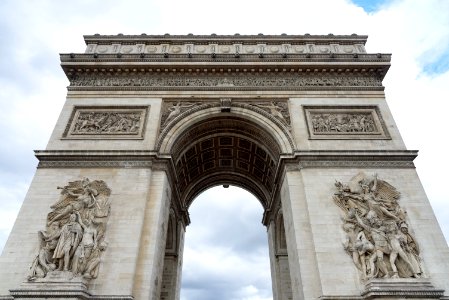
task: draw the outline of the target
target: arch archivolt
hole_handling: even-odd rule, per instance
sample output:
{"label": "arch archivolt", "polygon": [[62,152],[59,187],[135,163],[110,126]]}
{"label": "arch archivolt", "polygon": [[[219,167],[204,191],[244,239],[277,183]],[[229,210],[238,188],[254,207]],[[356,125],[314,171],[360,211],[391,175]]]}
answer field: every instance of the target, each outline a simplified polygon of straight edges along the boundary
{"label": "arch archivolt", "polygon": [[[203,104],[199,103],[191,108],[181,112],[167,124],[162,124],[160,134],[156,146],[157,152],[166,154],[171,153],[171,149],[179,136],[197,123],[203,120],[213,118],[220,115],[237,116],[257,125],[274,138],[282,153],[292,153],[295,147],[295,144],[290,131],[290,119],[288,115],[284,113],[286,120],[280,120],[265,110],[260,108],[254,104],[249,104],[247,99],[245,103],[236,101],[231,102],[230,112],[223,112],[222,107],[219,102],[213,103],[208,102]],[[287,101],[284,99],[285,105],[287,105]],[[167,121],[164,118],[163,122]]]}
{"label": "arch archivolt", "polygon": [[[276,190],[276,176],[280,162],[280,154],[293,153],[294,146],[289,127],[290,117],[284,113],[287,106],[286,100],[280,105],[274,101],[263,103],[259,101],[253,105],[234,101],[224,108],[222,102],[204,104],[198,103],[194,105],[187,99],[184,105],[179,101],[172,101],[174,107],[186,107],[185,111],[181,110],[178,116],[168,116],[164,111],[163,126],[157,145],[159,154],[170,155],[174,169],[174,181],[182,207],[188,208],[197,195],[208,188],[222,184],[232,184],[246,189],[258,198],[265,210],[269,209]],[[263,109],[265,104],[269,107],[268,111],[279,106],[279,112],[272,115]]]}

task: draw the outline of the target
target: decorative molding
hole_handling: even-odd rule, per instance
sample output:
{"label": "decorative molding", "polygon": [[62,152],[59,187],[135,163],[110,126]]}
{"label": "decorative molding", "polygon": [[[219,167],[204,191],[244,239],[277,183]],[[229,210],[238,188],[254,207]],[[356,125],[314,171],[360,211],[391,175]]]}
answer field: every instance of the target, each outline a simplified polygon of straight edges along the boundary
{"label": "decorative molding", "polygon": [[27,299],[67,299],[71,300],[75,299],[82,300],[134,300],[134,297],[131,295],[94,295],[90,294],[87,290],[82,289],[64,290],[57,286],[54,287],[54,289],[49,288],[49,284],[44,288],[38,288],[32,289],[25,286],[21,288],[15,289],[11,289],[10,292],[11,295],[0,296],[1,300]]}
{"label": "decorative molding", "polygon": [[391,160],[374,161],[370,160],[351,160],[347,159],[345,160],[302,160],[299,162],[299,166],[302,170],[302,168],[415,168],[413,161]]}
{"label": "decorative molding", "polygon": [[221,107],[221,112],[231,112],[232,99],[230,98],[222,98],[220,99]]}
{"label": "decorative molding", "polygon": [[307,41],[295,44],[276,41],[260,41],[259,43],[249,42],[242,43],[240,42],[221,42],[217,41],[196,43],[192,41],[185,43],[169,43],[163,42],[146,45],[140,41],[135,41],[132,45],[128,42],[110,43],[111,44],[101,43],[102,44],[90,43],[87,45],[85,53],[112,54],[173,54],[177,55],[182,54],[245,54],[249,55],[268,54],[302,54],[306,53],[323,54],[335,53],[336,54],[352,54],[356,53],[365,54],[364,42],[360,41],[354,41],[357,43],[351,44],[336,40],[328,40],[327,42]]}
{"label": "decorative molding", "polygon": [[127,151],[125,150],[112,150],[106,151],[84,150],[38,150],[34,152],[39,161],[38,168],[152,168],[156,166],[160,169],[166,169],[165,167],[172,157],[170,156],[159,155],[156,151],[134,150]]}
{"label": "decorative molding", "polygon": [[134,88],[147,87],[154,89],[179,88],[185,89],[198,88],[217,89],[225,88],[237,89],[244,88],[256,88],[260,89],[287,88],[297,89],[304,88],[338,88],[342,87],[371,88],[377,88],[382,87],[382,75],[375,73],[320,73],[316,72],[306,73],[251,73],[239,73],[221,74],[189,73],[180,74],[174,73],[155,73],[151,72],[145,73],[134,72],[128,73],[77,73],[70,77],[70,87],[96,88],[103,87],[130,87]]}
{"label": "decorative molding", "polygon": [[436,299],[444,299],[444,290],[437,289],[432,285],[428,279],[378,279],[374,279],[367,282],[364,291],[362,291],[361,296],[365,299],[375,299],[387,297],[390,299],[394,298],[405,299],[403,298]]}
{"label": "decorative molding", "polygon": [[376,106],[303,106],[303,108],[306,119],[310,139],[389,139],[390,137],[378,107]]}
{"label": "decorative molding", "polygon": [[143,106],[75,106],[72,113],[63,135],[63,139],[143,139],[143,135],[149,108],[149,106],[141,107]]}
{"label": "decorative molding", "polygon": [[64,160],[60,161],[40,161],[37,168],[150,168],[154,165],[152,161],[131,161],[127,160],[121,161],[100,161],[102,160],[94,161],[83,161]]}

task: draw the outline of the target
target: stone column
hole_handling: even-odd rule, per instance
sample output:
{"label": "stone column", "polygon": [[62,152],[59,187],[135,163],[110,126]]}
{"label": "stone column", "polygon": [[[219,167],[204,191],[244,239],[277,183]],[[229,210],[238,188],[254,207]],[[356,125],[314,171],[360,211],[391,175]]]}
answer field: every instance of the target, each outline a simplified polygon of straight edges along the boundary
{"label": "stone column", "polygon": [[300,172],[295,170],[291,171],[286,170],[285,177],[281,189],[281,199],[283,211],[289,263],[290,273],[292,284],[293,299],[297,300],[304,299],[316,299],[322,295],[320,279],[317,264],[313,239],[308,212],[306,197],[304,193],[304,187]]}
{"label": "stone column", "polygon": [[267,230],[268,238],[269,252],[270,260],[270,264],[272,284],[273,296],[273,300],[281,300],[280,296],[281,294],[280,289],[280,285],[279,278],[280,280],[279,271],[279,267],[277,263],[276,256],[276,248],[275,243],[276,245],[275,236],[275,222],[273,221],[272,220],[268,226],[268,232]]}
{"label": "stone column", "polygon": [[169,187],[167,177],[165,171],[158,170],[153,172],[150,185],[150,193],[146,204],[141,237],[140,242],[141,246],[138,256],[133,292],[134,300],[147,299],[157,300],[160,296],[162,285],[162,278],[168,221],[170,200],[171,193]]}

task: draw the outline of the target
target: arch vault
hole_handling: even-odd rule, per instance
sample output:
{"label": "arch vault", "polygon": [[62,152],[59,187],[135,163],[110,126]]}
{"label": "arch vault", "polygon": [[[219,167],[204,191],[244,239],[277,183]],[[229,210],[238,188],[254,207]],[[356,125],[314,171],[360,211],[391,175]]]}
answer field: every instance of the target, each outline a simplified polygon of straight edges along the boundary
{"label": "arch vault", "polygon": [[244,188],[259,200],[265,211],[261,222],[267,227],[274,300],[324,299],[448,299],[449,251],[415,171],[413,161],[418,152],[406,149],[386,102],[382,81],[390,65],[390,54],[368,54],[365,49],[366,36],[306,35],[197,35],[119,35],[115,36],[89,35],[84,37],[87,45],[85,53],[61,54],[61,66],[70,82],[66,101],[46,149],[35,152],[39,162],[37,171],[0,261],[0,299],[48,298],[67,299],[159,299],[170,300],[179,299],[184,233],[190,221],[188,210],[195,197],[212,186],[230,184]]}

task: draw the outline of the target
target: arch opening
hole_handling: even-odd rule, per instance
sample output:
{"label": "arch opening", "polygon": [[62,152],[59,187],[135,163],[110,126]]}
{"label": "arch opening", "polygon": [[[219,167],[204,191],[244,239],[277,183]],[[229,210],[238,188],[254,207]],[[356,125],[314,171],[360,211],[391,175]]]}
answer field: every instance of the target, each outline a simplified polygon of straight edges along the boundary
{"label": "arch opening", "polygon": [[[172,184],[176,192],[176,204],[172,207],[175,213],[170,215],[170,219],[180,212],[185,218],[176,219],[180,233],[175,232],[178,242],[174,257],[169,252],[170,247],[166,247],[166,262],[168,267],[163,270],[163,293],[168,295],[173,286],[178,286],[183,261],[187,262],[183,274],[188,271],[188,264],[196,260],[188,257],[189,249],[185,250],[186,256],[183,260],[184,234],[190,226],[185,227],[190,222],[188,214],[194,201],[217,185],[231,185],[247,191],[261,203],[261,211],[253,225],[263,223],[266,227],[263,240],[266,248],[268,243],[269,253],[252,255],[252,257],[262,257],[268,261],[266,269],[268,274],[265,286],[271,281],[273,289],[269,294],[274,294],[274,298],[279,299],[279,287],[291,288],[287,253],[281,253],[277,244],[280,232],[285,230],[281,219],[275,221],[277,208],[280,204],[279,186],[276,182],[280,179],[281,156],[292,151],[284,130],[263,115],[241,108],[222,113],[217,107],[185,114],[171,121],[163,132],[162,137],[159,141],[159,152],[171,156],[173,169],[172,176]],[[242,210],[242,202],[233,209],[236,214]],[[218,197],[223,204],[233,199]],[[226,232],[240,233],[241,229],[231,230],[227,227]],[[232,266],[241,264],[237,261],[228,263]],[[223,219],[218,216],[214,219],[215,223]],[[226,219],[226,225],[234,224]],[[222,237],[223,233],[219,231],[216,235]],[[197,295],[190,299],[202,299]],[[182,211],[174,207],[179,204]],[[259,231],[265,227],[259,225]],[[227,253],[221,253],[225,259]],[[241,296],[233,298],[246,298]],[[202,254],[207,257],[208,253]],[[254,288],[249,285],[248,289]]]}
{"label": "arch opening", "polygon": [[187,227],[184,248],[184,261],[181,292],[181,299],[272,299],[270,263],[266,229],[259,223],[263,213],[263,208],[257,201],[255,197],[245,190],[232,185],[226,189],[221,186],[211,188],[201,193],[194,201],[189,210],[193,222]]}

